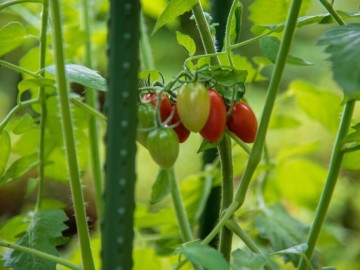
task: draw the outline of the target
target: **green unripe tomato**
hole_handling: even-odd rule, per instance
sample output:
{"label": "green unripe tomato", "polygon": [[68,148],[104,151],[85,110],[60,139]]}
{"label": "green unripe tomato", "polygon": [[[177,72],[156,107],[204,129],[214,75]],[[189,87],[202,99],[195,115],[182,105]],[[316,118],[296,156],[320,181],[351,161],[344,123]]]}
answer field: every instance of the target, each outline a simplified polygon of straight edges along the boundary
{"label": "green unripe tomato", "polygon": [[179,154],[179,143],[178,138],[174,130],[169,128],[160,128],[150,132],[148,136],[147,143],[147,147],[153,159],[159,166],[163,168],[168,169],[172,167],[176,161]]}
{"label": "green unripe tomato", "polygon": [[209,95],[208,90],[202,83],[196,82],[192,82],[183,84],[179,91],[177,98],[177,111],[184,126],[189,130],[195,132],[199,132],[205,125],[208,119],[210,111],[210,99]]}
{"label": "green unripe tomato", "polygon": [[137,140],[145,147],[147,147],[147,139],[151,129],[155,127],[154,119],[155,109],[151,104],[140,104],[138,107],[138,123],[137,136]]}

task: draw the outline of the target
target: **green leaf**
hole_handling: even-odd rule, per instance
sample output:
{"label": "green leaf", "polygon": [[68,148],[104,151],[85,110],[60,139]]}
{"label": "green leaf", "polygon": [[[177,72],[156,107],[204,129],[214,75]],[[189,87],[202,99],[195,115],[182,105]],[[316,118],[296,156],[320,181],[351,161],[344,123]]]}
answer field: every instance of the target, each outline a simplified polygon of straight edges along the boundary
{"label": "green leaf", "polygon": [[[107,91],[107,87],[105,78],[104,78],[95,71],[85,66],[74,64],[66,64],[65,67],[66,75],[66,79],[70,82],[74,82],[82,85],[88,88],[103,91]],[[46,71],[51,74],[55,76],[56,74],[55,65],[53,65],[45,68]]]}
{"label": "green leaf", "polygon": [[158,19],[153,30],[152,35],[156,33],[158,29],[167,24],[177,17],[190,10],[198,1],[196,0],[171,0],[167,5],[165,9],[161,14]]}
{"label": "green leaf", "polygon": [[210,142],[204,139],[201,144],[197,152],[198,153],[200,153],[210,149],[217,148],[218,145],[221,140],[219,140],[215,142]]}
{"label": "green leaf", "polygon": [[[276,204],[270,208],[265,209],[263,212],[256,217],[255,224],[256,227],[259,231],[262,238],[269,240],[274,250],[281,250],[286,249],[305,242],[307,233],[309,228],[304,224],[295,219],[289,215],[283,207],[279,204]],[[288,255],[284,255],[284,259],[286,262],[291,261],[296,266],[299,260],[298,256]]]}
{"label": "green leaf", "polygon": [[182,248],[175,250],[174,254],[182,254],[189,260],[193,263],[200,265],[204,267],[208,270],[217,270],[221,269],[224,270],[229,269],[229,265],[221,253],[215,249],[205,245],[194,243],[190,243],[192,244],[187,245]]}
{"label": "green leaf", "polygon": [[29,223],[29,217],[25,215],[18,215],[6,221],[0,228],[0,238],[10,242],[15,242],[17,238],[18,239],[19,235],[23,233],[27,228]]}
{"label": "green leaf", "polygon": [[12,131],[13,131],[14,134],[19,135],[20,135],[28,131],[33,128],[34,124],[34,120],[30,114],[26,113],[20,117],[18,122],[17,124]]}
{"label": "green leaf", "polygon": [[160,167],[158,174],[152,187],[152,189],[150,203],[153,204],[157,203],[164,199],[171,191],[171,184],[169,172],[168,170],[161,168]]}
{"label": "green leaf", "polygon": [[290,90],[294,95],[296,99],[297,103],[304,112],[310,117],[321,124],[325,127],[332,132],[336,132],[338,128],[339,118],[340,113],[342,108],[341,104],[342,102],[341,97],[331,92],[324,89],[320,89],[304,81],[296,81],[291,83],[289,87]]}
{"label": "green leaf", "polygon": [[[270,59],[272,63],[275,63],[280,46],[280,41],[277,37],[264,36],[260,41],[260,48],[266,56]],[[300,58],[289,55],[287,59],[287,63],[290,64],[302,66],[308,66],[313,64],[309,62]]]}
{"label": "green leaf", "polygon": [[231,264],[235,270],[254,270],[263,269],[263,267],[266,263],[267,262],[265,257],[260,254],[249,251],[245,251],[240,249],[237,249],[231,253],[232,258],[231,263]]}
{"label": "green leaf", "polygon": [[20,46],[24,41],[26,37],[26,31],[23,25],[18,22],[11,22],[3,26],[0,30],[0,57]]}
{"label": "green leaf", "polygon": [[161,78],[161,73],[159,71],[155,70],[147,70],[140,72],[138,76],[139,79],[146,80],[150,79],[150,82],[153,82]]}
{"label": "green leaf", "polygon": [[289,129],[299,127],[301,123],[300,122],[300,121],[295,118],[294,117],[282,114],[274,114],[276,115],[272,116],[269,127],[269,129]]}
{"label": "green leaf", "polygon": [[37,78],[35,79],[27,79],[20,81],[18,85],[19,95],[30,89],[41,87],[55,89],[55,80],[51,79],[43,78]]}
{"label": "green leaf", "polygon": [[[311,24],[318,23],[322,24],[333,23],[334,21],[332,17],[329,13],[322,13],[324,14],[319,14],[315,15],[299,17],[297,21],[297,27],[300,27],[305,26]],[[259,35],[266,31],[281,32],[284,30],[285,26],[285,22],[281,22],[283,23],[275,24],[268,24],[256,25],[251,28],[251,30],[254,34]],[[354,13],[349,13],[341,11],[337,11],[343,19],[350,18],[355,18],[360,16],[360,12]]]}
{"label": "green leaf", "polygon": [[356,125],[351,128],[355,130],[355,131],[351,133],[344,139],[344,143],[360,143],[360,123],[357,123]]}
{"label": "green leaf", "polygon": [[[256,0],[250,5],[249,9],[251,13],[249,19],[256,25],[271,24],[275,24],[285,22],[287,17],[291,1],[285,0],[276,0],[272,1],[264,0]],[[303,0],[301,7],[300,16],[303,16],[308,8],[309,8],[311,4],[311,0]]]}
{"label": "green leaf", "polygon": [[350,25],[341,26],[327,31],[319,40],[318,44],[326,46],[325,52],[330,53],[330,60],[333,64],[332,67],[334,79],[343,89],[346,98],[360,100],[360,24],[348,24]]}
{"label": "green leaf", "polygon": [[227,25],[226,28],[225,37],[229,36],[229,40],[230,44],[229,45],[236,43],[239,39],[241,30],[241,26],[243,11],[243,4],[238,1],[235,2],[236,6],[235,10],[230,19],[230,25]]}
{"label": "green leaf", "polygon": [[246,70],[239,70],[235,69],[229,70],[219,68],[214,70],[213,71],[213,78],[217,83],[228,87],[232,86],[236,84],[245,82],[247,75],[248,74]]}
{"label": "green leaf", "polygon": [[8,160],[10,155],[11,149],[11,140],[9,135],[6,130],[2,130],[0,133],[0,176],[2,176],[6,168]]}
{"label": "green leaf", "polygon": [[303,243],[286,249],[275,252],[274,254],[298,254],[300,255],[305,254],[308,248],[308,245]]}
{"label": "green leaf", "polygon": [[176,37],[179,44],[180,45],[185,49],[189,56],[193,56],[195,54],[196,50],[196,46],[195,42],[190,36],[183,34],[180,32],[176,31]]}
{"label": "green leaf", "polygon": [[33,154],[31,155],[22,157],[15,161],[8,169],[5,173],[0,179],[0,186],[9,182],[24,175],[27,172],[33,169],[34,167],[38,165],[38,156],[37,154]]}
{"label": "green leaf", "polygon": [[[66,243],[66,239],[62,235],[62,231],[67,228],[64,223],[67,219],[67,217],[63,211],[59,210],[45,210],[43,211],[37,212],[30,217],[30,222],[28,227],[24,234],[16,243],[16,244],[31,248],[57,256],[58,252],[56,246]],[[56,269],[56,263],[45,260],[27,253],[25,253],[15,250],[9,250],[4,257],[6,261],[4,265],[6,267],[12,267],[16,270],[25,269],[47,270]]]}

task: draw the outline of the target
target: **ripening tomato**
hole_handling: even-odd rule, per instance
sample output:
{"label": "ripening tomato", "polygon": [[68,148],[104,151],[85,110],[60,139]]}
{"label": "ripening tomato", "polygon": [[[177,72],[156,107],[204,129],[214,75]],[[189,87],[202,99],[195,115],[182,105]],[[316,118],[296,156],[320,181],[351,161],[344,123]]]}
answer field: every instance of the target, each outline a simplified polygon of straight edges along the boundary
{"label": "ripening tomato", "polygon": [[[160,117],[162,122],[163,122],[170,116],[171,112],[171,104],[168,98],[165,93],[162,93],[160,107]],[[155,107],[156,107],[158,97],[156,93],[149,93],[145,95],[144,95],[142,99],[144,101],[150,101],[151,104]]]}
{"label": "ripening tomato", "polygon": [[179,152],[179,143],[178,138],[174,130],[169,128],[160,128],[152,131],[149,135],[147,141],[147,147],[154,161],[161,167],[167,169],[171,168],[174,164],[177,159]]}
{"label": "ripening tomato", "polygon": [[205,125],[209,116],[210,108],[210,99],[208,91],[206,87],[202,83],[196,82],[192,82],[183,84],[179,91],[177,98],[177,111],[182,122],[185,127],[189,130],[195,132],[199,132]]}
{"label": "ripening tomato", "polygon": [[190,134],[190,132],[182,123],[178,114],[176,104],[173,104],[172,107],[173,112],[174,110],[174,114],[172,119],[170,122],[170,124],[178,124],[177,126],[173,128],[177,135],[180,143],[181,143],[185,142],[188,138]]}
{"label": "ripening tomato", "polygon": [[240,102],[234,103],[233,107],[232,112],[228,120],[227,125],[228,129],[231,131],[245,143],[253,143],[255,139],[258,127],[256,117],[250,106],[241,101]]}
{"label": "ripening tomato", "polygon": [[223,99],[215,90],[211,89],[209,90],[210,102],[210,111],[208,119],[204,127],[200,132],[200,133],[207,141],[211,142],[215,142],[221,137],[225,130],[226,126],[226,108]]}
{"label": "ripening tomato", "polygon": [[137,113],[138,121],[137,140],[145,147],[147,147],[147,140],[150,129],[155,127],[154,118],[155,113],[155,109],[152,105],[148,104],[140,104],[138,107],[138,115]]}

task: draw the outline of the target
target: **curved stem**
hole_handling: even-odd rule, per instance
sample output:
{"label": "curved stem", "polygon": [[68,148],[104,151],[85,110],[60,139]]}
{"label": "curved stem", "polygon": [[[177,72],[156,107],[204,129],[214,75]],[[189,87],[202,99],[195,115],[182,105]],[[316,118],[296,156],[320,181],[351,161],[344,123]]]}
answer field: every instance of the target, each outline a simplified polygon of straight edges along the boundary
{"label": "curved stem", "polygon": [[50,0],[50,8],[53,30],[53,37],[54,55],[56,70],[56,78],[60,104],[61,121],[64,135],[65,150],[69,174],[70,184],[75,214],[75,218],[79,237],[82,260],[84,270],[94,270],[94,264],[92,255],[84,202],[78,166],[76,149],[70,105],[64,66],[64,55],[62,41],[63,43],[62,35],[59,0]]}
{"label": "curved stem", "polygon": [[[103,181],[102,164],[100,158],[100,146],[99,148],[100,137],[98,125],[97,120],[93,115],[89,115],[89,142],[91,155],[92,171],[94,180],[97,214],[99,219],[101,219],[103,210],[103,200],[102,196],[103,190]],[[82,21],[85,34],[86,38],[85,43],[85,65],[92,69],[92,45],[91,36],[92,38],[89,2],[88,0],[82,0]],[[97,97],[97,92],[92,89],[88,89],[85,95],[87,104],[96,111],[98,106]]]}
{"label": "curved stem", "polygon": [[[35,209],[37,211],[41,210],[43,194],[44,193],[45,175],[45,139],[46,121],[47,115],[46,100],[46,96],[45,87],[40,87],[39,94],[39,98],[41,105],[40,130],[39,155],[39,178],[38,193],[36,205]],[[42,19],[40,39],[40,64],[39,66],[41,71],[39,75],[43,77],[45,74],[46,55],[47,39],[48,20],[49,12],[49,4],[47,0],[44,0],[43,4],[42,13]]]}
{"label": "curved stem", "polygon": [[55,256],[47,253],[42,252],[38,250],[30,248],[15,244],[3,241],[0,241],[0,246],[16,250],[33,255],[46,260],[59,264],[74,270],[81,270],[81,267],[74,264],[60,257]]}
{"label": "curved stem", "polygon": [[0,65],[8,68],[18,72],[21,73],[23,73],[35,78],[42,78],[37,75],[37,74],[30,71],[21,67],[8,62],[4,61],[0,59]]}
{"label": "curved stem", "polygon": [[43,3],[43,1],[41,0],[15,0],[11,1],[6,1],[5,3],[1,3],[0,6],[0,10],[4,9],[13,5],[24,3]]}

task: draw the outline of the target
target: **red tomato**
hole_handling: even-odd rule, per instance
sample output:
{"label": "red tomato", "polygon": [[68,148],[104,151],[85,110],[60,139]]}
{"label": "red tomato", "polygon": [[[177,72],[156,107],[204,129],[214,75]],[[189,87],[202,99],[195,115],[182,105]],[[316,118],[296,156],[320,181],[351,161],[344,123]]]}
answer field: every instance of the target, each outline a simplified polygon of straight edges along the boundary
{"label": "red tomato", "polygon": [[255,139],[258,127],[257,121],[254,113],[250,107],[244,102],[241,101],[237,103],[234,103],[233,107],[232,112],[228,120],[227,125],[228,129],[234,133],[239,138],[246,143],[253,143]]}
{"label": "red tomato", "polygon": [[207,140],[211,142],[215,142],[221,137],[224,132],[226,125],[226,108],[223,99],[215,90],[211,89],[209,90],[210,102],[210,111],[208,119],[204,127],[199,133]]}
{"label": "red tomato", "polygon": [[[170,116],[171,112],[171,104],[168,98],[165,93],[162,93],[162,96],[160,106],[160,117],[162,122],[163,122]],[[144,95],[142,99],[144,101],[150,101],[151,104],[156,107],[158,98],[157,94],[153,93],[149,93],[145,95]]]}
{"label": "red tomato", "polygon": [[174,114],[170,124],[175,124],[179,122],[180,122],[174,129],[178,137],[180,143],[182,143],[186,141],[190,134],[190,132],[182,123],[179,116],[177,111],[176,104],[173,104],[172,106],[172,110],[174,110]]}

